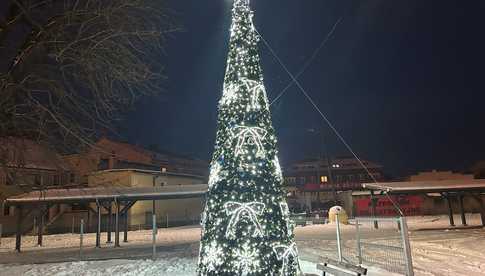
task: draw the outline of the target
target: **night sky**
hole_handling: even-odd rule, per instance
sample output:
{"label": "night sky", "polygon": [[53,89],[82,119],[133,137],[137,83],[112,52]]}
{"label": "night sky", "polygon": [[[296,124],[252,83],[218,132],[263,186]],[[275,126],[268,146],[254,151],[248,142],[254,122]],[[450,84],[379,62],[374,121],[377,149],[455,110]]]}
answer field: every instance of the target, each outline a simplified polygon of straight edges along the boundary
{"label": "night sky", "polygon": [[[485,69],[485,1],[468,1],[376,0],[370,1],[330,0],[251,0],[255,15],[255,25],[292,73],[299,71],[339,18],[343,18],[331,38],[299,81],[360,157],[383,164],[387,172],[395,176],[401,176],[418,171],[435,169],[466,170],[476,161],[485,158],[485,132],[484,128],[485,108]],[[218,100],[221,95],[227,51],[231,0],[169,0],[168,5],[177,15],[176,19],[186,30],[171,38],[166,50],[167,55],[160,58],[164,61],[168,77],[162,97],[142,100],[127,116],[122,133],[128,141],[145,145],[158,144],[161,149],[210,160],[215,138]],[[279,137],[280,158],[283,164],[308,157],[316,157],[321,151],[321,133],[309,132],[308,128],[322,130],[331,156],[350,155],[347,151],[308,103],[296,86],[292,86],[282,98],[272,106],[274,125]],[[267,90],[271,101],[289,83],[290,78],[261,42],[260,51]]]}

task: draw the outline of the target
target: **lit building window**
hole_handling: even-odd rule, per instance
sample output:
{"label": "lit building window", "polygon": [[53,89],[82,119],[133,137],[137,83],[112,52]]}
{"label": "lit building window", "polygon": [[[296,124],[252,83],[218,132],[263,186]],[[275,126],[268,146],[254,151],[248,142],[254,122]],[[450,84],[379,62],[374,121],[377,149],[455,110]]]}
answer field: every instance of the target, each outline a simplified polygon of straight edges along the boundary
{"label": "lit building window", "polygon": [[320,180],[322,184],[323,183],[327,183],[328,181],[328,177],[326,176],[321,176]]}

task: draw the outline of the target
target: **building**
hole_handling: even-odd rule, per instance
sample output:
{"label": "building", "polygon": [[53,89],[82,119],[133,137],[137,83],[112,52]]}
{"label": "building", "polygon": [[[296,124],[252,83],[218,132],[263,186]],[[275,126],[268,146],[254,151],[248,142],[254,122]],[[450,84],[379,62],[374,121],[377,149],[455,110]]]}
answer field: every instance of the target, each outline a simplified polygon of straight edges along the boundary
{"label": "building", "polygon": [[[352,206],[346,207],[352,209],[352,213],[357,216],[367,216],[372,215],[371,209],[372,201],[374,199],[376,207],[375,212],[377,216],[394,216],[399,215],[394,205],[398,205],[402,212],[407,216],[432,215],[440,215],[447,214],[449,207],[447,200],[442,194],[437,193],[415,194],[404,194],[388,196],[377,195],[373,195],[368,191],[357,191],[352,193]],[[419,186],[432,185],[438,185],[441,183],[451,184],[466,187],[467,183],[475,183],[477,182],[473,175],[467,174],[456,173],[449,171],[434,171],[420,172],[414,175],[409,176],[402,182],[392,182],[393,185],[400,186],[410,185],[414,183]],[[469,212],[479,213],[481,208],[480,202],[472,200],[463,201],[463,207]],[[461,209],[459,199],[454,197],[449,199],[452,209],[457,210]]]}
{"label": "building", "polygon": [[[346,191],[361,190],[361,184],[374,180],[379,181],[384,180],[384,175],[382,170],[382,166],[373,162],[366,160],[362,160],[363,165],[368,169],[366,170],[359,161],[351,157],[338,157],[330,160],[324,159],[308,159],[291,164],[284,169],[285,182],[288,192],[288,199],[290,207],[294,211],[309,211],[321,209],[327,209],[334,204],[334,193],[339,194]],[[337,202],[344,200],[337,198]]]}
{"label": "building", "polygon": [[475,178],[480,179],[485,179],[485,161],[482,160],[475,163],[470,169],[470,171],[474,174]]}
{"label": "building", "polygon": [[[146,201],[138,202],[129,209],[128,216],[128,224],[131,229],[149,228],[151,225],[153,210],[157,217],[157,224],[162,227],[192,224],[199,222],[204,203],[202,199],[198,198],[191,198],[189,199],[172,199],[152,202]],[[94,172],[88,176],[88,187],[145,187],[176,186],[196,187],[206,182],[206,178],[203,176],[178,173],[155,171],[139,169],[110,169]],[[95,219],[89,221],[95,222]]]}
{"label": "building", "polygon": [[475,179],[474,175],[470,174],[467,174],[455,173],[451,171],[439,171],[433,170],[429,172],[420,172],[416,175],[412,175],[407,179],[412,182],[425,181],[432,181],[453,180],[471,180]]}
{"label": "building", "polygon": [[[14,223],[14,208],[5,208],[3,202],[6,198],[34,190],[41,190],[59,188],[71,188],[76,186],[73,175],[60,156],[42,145],[31,140],[9,137],[0,139],[0,151],[3,156],[0,163],[0,224],[2,224],[4,232],[13,231]],[[57,214],[53,208],[46,217],[48,224]],[[27,218],[33,220],[34,218]]]}
{"label": "building", "polygon": [[[15,169],[16,176],[23,175],[22,179],[17,176],[15,184],[11,177],[12,173],[0,173],[0,195],[3,207],[3,199],[31,191],[33,189],[61,189],[75,187],[143,187],[179,185],[187,186],[185,190],[190,190],[190,186],[207,183],[208,162],[179,155],[145,149],[139,146],[102,138],[89,149],[83,153],[65,156],[60,156],[41,147],[30,141],[26,141],[24,155],[18,159],[22,161]],[[172,226],[193,223],[199,220],[203,203],[199,197],[190,199],[177,199],[155,202],[155,209],[152,202],[138,202],[131,207],[128,216],[128,225],[136,229],[151,225],[151,214],[155,210],[159,226]],[[92,210],[96,210],[96,205],[74,204],[53,204],[48,207],[43,217],[45,233],[59,233],[76,231],[82,218],[85,222],[87,231],[95,231],[96,220],[93,216]],[[14,207],[2,210],[0,221],[3,226],[4,233],[12,233],[15,229]],[[22,233],[28,233],[39,217],[24,218],[32,223],[26,223]],[[102,210],[103,229],[107,229],[108,220],[113,223],[114,218],[109,218],[109,212]],[[8,168],[13,167],[10,161]]]}
{"label": "building", "polygon": [[[150,150],[139,146],[106,138],[102,138],[87,151],[83,153],[63,157],[74,173],[77,181],[88,187],[144,187],[182,185],[186,186],[206,184],[209,167],[209,162],[166,152]],[[157,217],[157,223],[161,226],[173,226],[193,223],[199,220],[203,207],[202,199],[195,198],[191,199],[181,199],[167,200],[154,202],[138,202],[129,210],[128,217],[129,228],[150,227],[152,214],[155,210]],[[87,220],[94,223],[95,219],[87,218]],[[105,221],[108,214],[104,213]],[[84,205],[84,209],[89,207]]]}
{"label": "building", "polygon": [[206,161],[192,158],[171,153],[151,150],[146,149],[137,145],[116,141],[106,138],[102,138],[84,153],[65,156],[63,158],[69,165],[71,169],[75,174],[76,182],[84,185],[88,185],[88,176],[92,173],[100,170],[113,169],[140,169],[161,171],[162,169],[168,172],[201,176],[208,176],[208,162]]}

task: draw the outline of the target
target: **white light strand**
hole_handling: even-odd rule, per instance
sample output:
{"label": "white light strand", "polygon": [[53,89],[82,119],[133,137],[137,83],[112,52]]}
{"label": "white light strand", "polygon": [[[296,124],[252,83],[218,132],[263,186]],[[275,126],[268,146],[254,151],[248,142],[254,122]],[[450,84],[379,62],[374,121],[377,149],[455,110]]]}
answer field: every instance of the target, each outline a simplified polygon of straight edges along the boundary
{"label": "white light strand", "polygon": [[283,176],[281,166],[279,160],[277,156],[274,157],[273,163],[275,167],[275,173],[279,182],[282,182],[283,180]]}
{"label": "white light strand", "polygon": [[259,221],[258,216],[260,216],[264,213],[265,204],[260,202],[238,203],[240,202],[228,202],[223,205],[227,214],[231,216],[227,228],[225,236],[229,239],[235,239],[238,226],[239,222],[243,219],[247,220],[253,224],[254,228],[253,237],[264,237],[263,230]]}
{"label": "white light strand", "polygon": [[264,85],[261,81],[257,81],[244,78],[242,81],[251,95],[251,99],[250,108],[254,110],[257,110],[261,108],[260,103],[259,105],[259,100],[262,94],[265,104],[265,108],[267,109],[269,108],[269,104],[267,98],[266,90]]}
{"label": "white light strand", "polygon": [[237,156],[243,154],[243,148],[248,145],[255,145],[257,150],[256,156],[263,157],[264,153],[263,140],[268,132],[260,127],[236,126],[233,135],[237,141],[235,152]]}
{"label": "white light strand", "polygon": [[223,262],[223,258],[222,258],[224,253],[223,249],[220,247],[216,241],[212,241],[209,245],[209,246],[205,247],[205,255],[203,259],[202,264],[206,265],[208,270],[211,271],[215,271],[217,267],[221,265]]}
{"label": "white light strand", "polygon": [[259,250],[256,248],[250,246],[249,243],[244,243],[241,249],[236,249],[234,253],[235,261],[235,266],[240,272],[243,276],[256,272],[260,269],[261,265],[259,258]]}
{"label": "white light strand", "polygon": [[226,176],[226,172],[222,170],[222,168],[221,164],[217,161],[213,163],[213,164],[211,167],[208,184],[209,188],[210,189],[211,189],[220,181]]}
{"label": "white light strand", "polygon": [[278,259],[278,260],[283,261],[283,267],[281,271],[281,276],[287,275],[287,273],[290,263],[290,258],[292,258],[294,262],[298,263],[298,252],[297,250],[296,243],[292,243],[292,244],[288,246],[286,245],[277,245],[273,247],[273,251],[274,251]]}

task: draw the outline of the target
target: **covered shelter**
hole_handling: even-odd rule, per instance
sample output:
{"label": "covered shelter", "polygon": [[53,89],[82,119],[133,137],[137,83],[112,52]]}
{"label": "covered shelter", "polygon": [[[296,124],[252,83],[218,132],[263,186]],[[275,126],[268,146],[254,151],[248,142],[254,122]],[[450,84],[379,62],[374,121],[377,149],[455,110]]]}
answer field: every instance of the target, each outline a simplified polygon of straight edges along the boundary
{"label": "covered shelter", "polygon": [[[24,217],[33,212],[37,212],[38,216],[38,244],[42,246],[43,224],[43,217],[48,211],[50,207],[56,204],[88,204],[88,211],[97,215],[96,247],[100,248],[101,220],[101,211],[103,207],[109,214],[107,242],[111,242],[111,219],[114,211],[115,217],[115,247],[120,246],[119,240],[120,230],[120,218],[122,218],[124,226],[124,241],[127,242],[128,222],[128,210],[138,201],[148,201],[205,197],[208,187],[205,183],[196,185],[174,185],[158,187],[107,187],[64,189],[54,189],[34,191],[5,199],[5,205],[15,207],[17,216],[16,227],[16,240],[15,249],[20,252],[21,246],[22,226]],[[94,202],[96,209],[90,207]]]}
{"label": "covered shelter", "polygon": [[[456,198],[458,201],[462,223],[463,227],[467,225],[465,214],[465,210],[463,202],[465,198],[477,201],[480,207],[480,210],[482,226],[485,227],[485,204],[483,201],[483,197],[485,194],[485,180],[477,179],[456,179],[452,180],[441,180],[419,181],[398,182],[368,183],[361,184],[363,188],[370,191],[372,196],[377,194],[400,195],[438,195],[447,200],[449,221],[451,226],[456,226],[453,217],[452,199]],[[375,214],[376,205],[376,201],[372,199],[371,203],[372,213]]]}

